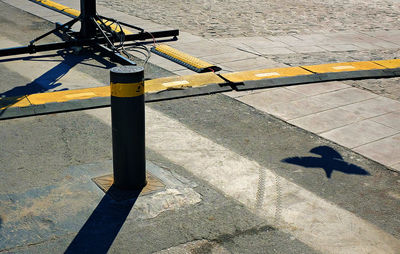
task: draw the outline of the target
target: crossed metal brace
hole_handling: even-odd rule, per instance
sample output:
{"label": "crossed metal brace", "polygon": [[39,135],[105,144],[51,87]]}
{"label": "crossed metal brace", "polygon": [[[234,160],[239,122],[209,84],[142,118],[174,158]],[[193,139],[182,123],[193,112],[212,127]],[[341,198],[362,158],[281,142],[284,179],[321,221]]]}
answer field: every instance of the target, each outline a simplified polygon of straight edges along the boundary
{"label": "crossed metal brace", "polygon": [[[30,41],[29,45],[18,47],[0,49],[0,56],[7,56],[23,54],[33,54],[39,52],[64,49],[75,47],[88,47],[94,52],[100,52],[107,56],[112,60],[123,65],[136,65],[136,63],[119,53],[115,46],[115,43],[121,43],[131,41],[143,41],[156,38],[171,37],[171,40],[176,40],[180,30],[170,30],[151,32],[147,32],[143,29],[139,27],[122,22],[118,22],[114,19],[98,15],[96,11],[96,0],[80,0],[81,8],[81,12],[80,16],[64,24],[57,24],[54,29]],[[35,45],[38,41],[53,33],[61,33],[62,42],[58,42]],[[133,34],[124,34],[121,25],[134,29],[139,32]],[[72,26],[77,22],[81,22],[81,30],[78,32],[71,30]],[[119,31],[111,29],[107,22],[116,23],[119,25]]]}

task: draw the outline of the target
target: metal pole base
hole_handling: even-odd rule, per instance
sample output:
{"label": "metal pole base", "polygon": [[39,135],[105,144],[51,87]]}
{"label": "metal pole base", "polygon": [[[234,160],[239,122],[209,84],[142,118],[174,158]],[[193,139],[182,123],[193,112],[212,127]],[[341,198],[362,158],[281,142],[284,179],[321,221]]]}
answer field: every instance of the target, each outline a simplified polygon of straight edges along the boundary
{"label": "metal pole base", "polygon": [[[81,15],[75,19],[62,25],[56,25],[56,28],[34,39],[26,46],[0,49],[0,56],[9,56],[29,53],[30,54],[47,51],[65,49],[72,47],[90,47],[95,52],[101,52],[109,56],[112,61],[115,61],[123,65],[136,65],[133,61],[123,56],[115,49],[114,44],[124,42],[153,39],[158,38],[172,37],[171,40],[175,40],[179,34],[179,30],[170,30],[154,32],[150,33],[141,28],[135,26],[120,22],[120,24],[137,30],[138,34],[131,34],[122,36],[117,36],[116,32],[104,23],[103,20],[115,21],[116,20],[96,15],[96,0],[81,0]],[[34,43],[53,33],[61,33],[62,42],[58,42],[46,44],[36,45]],[[78,21],[81,22],[81,29],[78,33],[71,30],[72,25]]]}

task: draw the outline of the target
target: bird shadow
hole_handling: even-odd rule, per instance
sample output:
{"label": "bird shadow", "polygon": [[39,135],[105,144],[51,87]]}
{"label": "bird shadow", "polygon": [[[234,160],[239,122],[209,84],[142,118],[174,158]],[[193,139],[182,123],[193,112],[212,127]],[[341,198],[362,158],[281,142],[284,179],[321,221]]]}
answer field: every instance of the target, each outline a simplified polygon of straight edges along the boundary
{"label": "bird shadow", "polygon": [[333,171],[338,171],[346,174],[359,175],[371,175],[368,171],[354,164],[344,161],[342,155],[334,149],[328,146],[319,146],[310,150],[310,153],[315,154],[320,156],[318,157],[311,156],[299,157],[291,157],[280,160],[283,162],[300,166],[307,168],[322,168],[325,172],[327,178],[331,178]]}

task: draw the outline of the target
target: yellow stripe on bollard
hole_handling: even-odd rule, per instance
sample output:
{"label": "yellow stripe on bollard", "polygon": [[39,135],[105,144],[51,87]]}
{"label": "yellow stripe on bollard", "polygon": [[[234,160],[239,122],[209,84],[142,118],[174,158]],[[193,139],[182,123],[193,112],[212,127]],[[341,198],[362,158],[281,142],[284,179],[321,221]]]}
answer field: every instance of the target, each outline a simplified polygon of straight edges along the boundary
{"label": "yellow stripe on bollard", "polygon": [[140,96],[144,94],[144,82],[141,82],[137,83],[111,83],[111,96],[118,97],[126,98],[131,97],[135,97]]}

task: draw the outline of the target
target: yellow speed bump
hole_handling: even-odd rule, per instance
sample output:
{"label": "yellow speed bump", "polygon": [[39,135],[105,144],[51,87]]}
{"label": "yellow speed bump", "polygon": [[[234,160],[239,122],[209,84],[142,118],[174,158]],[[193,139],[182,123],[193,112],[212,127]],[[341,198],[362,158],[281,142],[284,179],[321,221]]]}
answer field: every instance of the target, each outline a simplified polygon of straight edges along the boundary
{"label": "yellow speed bump", "polygon": [[98,97],[105,97],[110,96],[110,86],[103,86],[105,87],[88,88],[84,89],[72,90],[53,92],[28,95],[27,97],[32,105],[37,105],[49,103],[60,102],[64,102],[73,100],[77,100],[88,99]]}
{"label": "yellow speed bump", "polygon": [[[81,15],[80,11],[55,2],[50,0],[31,0],[47,7],[68,15],[69,16],[77,17]],[[110,27],[113,31],[117,32],[117,33],[121,31],[120,27],[115,23],[104,19],[102,20],[105,25]],[[123,28],[123,32],[127,35],[129,34],[133,34],[132,32],[125,28]],[[99,25],[100,24],[102,23],[98,21]]]}
{"label": "yellow speed bump", "polygon": [[396,68],[400,68],[400,59],[393,59],[389,60],[385,60],[373,61],[373,62],[383,66],[387,68],[393,69]]}
{"label": "yellow speed bump", "polygon": [[[18,97],[0,99],[0,110],[12,107],[25,107],[33,105],[39,105],[49,103],[54,103],[65,102],[75,100],[81,100],[102,97],[111,97],[111,90],[110,86],[100,87],[90,88],[51,92],[34,94]],[[168,90],[181,89],[204,86],[211,84],[223,84],[225,81],[213,73],[202,73],[204,74],[199,74],[184,76],[178,76],[162,78],[145,81],[145,93],[151,93]],[[139,91],[135,90],[133,93],[138,94],[143,94],[143,85]],[[124,93],[132,93],[130,90],[128,91],[124,88]]]}
{"label": "yellow speed bump", "polygon": [[295,76],[305,75],[309,75],[313,74],[313,73],[303,69],[304,68],[296,67],[291,67],[287,68],[265,69],[259,70],[238,72],[221,74],[221,76],[232,82],[240,82],[254,80],[258,80],[272,78],[277,78]]}
{"label": "yellow speed bump", "polygon": [[13,107],[24,107],[31,106],[31,104],[27,98],[25,97],[27,96],[20,96],[22,97],[18,97],[4,98],[0,99],[0,110],[2,110]]}
{"label": "yellow speed bump", "polygon": [[187,67],[196,71],[197,72],[202,72],[209,71],[211,70],[216,71],[220,70],[220,68],[214,65],[200,59],[173,48],[169,46],[164,44],[160,44],[152,48],[151,51],[172,61],[178,62],[179,63]]}
{"label": "yellow speed bump", "polygon": [[351,62],[337,63],[327,64],[308,66],[301,66],[304,68],[313,72],[318,73],[324,73],[339,72],[358,71],[365,70],[382,69],[386,69],[383,67],[373,62],[366,61],[364,62]]}
{"label": "yellow speed bump", "polygon": [[[111,28],[110,29],[118,33],[122,31],[121,30],[120,26],[115,23],[114,22],[103,19],[102,18],[103,23],[107,26]],[[125,28],[122,28],[123,33],[126,35],[134,34],[132,32]],[[98,21],[99,25],[100,24],[102,23]]]}
{"label": "yellow speed bump", "polygon": [[191,75],[183,76],[176,76],[156,79],[150,80],[145,81],[145,92],[150,93],[157,92],[165,90],[184,89],[184,88],[197,87],[204,86],[210,84],[222,84],[226,82],[215,74],[213,73],[204,73],[200,74]]}
{"label": "yellow speed bump", "polygon": [[63,12],[69,15],[70,16],[78,17],[80,15],[80,11],[73,9],[61,4],[55,2],[50,0],[30,0],[45,6],[58,11]]}

